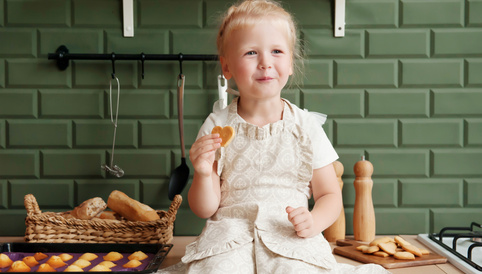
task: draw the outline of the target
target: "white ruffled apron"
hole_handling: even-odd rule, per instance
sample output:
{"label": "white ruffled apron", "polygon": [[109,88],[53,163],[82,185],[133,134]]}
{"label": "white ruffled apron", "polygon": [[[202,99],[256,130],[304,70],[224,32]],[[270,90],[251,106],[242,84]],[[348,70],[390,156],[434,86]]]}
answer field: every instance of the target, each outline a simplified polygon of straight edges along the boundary
{"label": "white ruffled apron", "polygon": [[[201,234],[196,241],[188,245],[181,264],[169,269],[174,273],[244,273],[325,273],[332,272],[341,273],[339,267],[334,258],[329,244],[321,234],[310,238],[301,238],[297,236],[285,210],[287,206],[298,207],[308,207],[308,200],[311,195],[310,182],[312,175],[312,155],[311,141],[306,132],[299,126],[294,123],[292,106],[286,101],[284,105],[283,119],[261,128],[246,122],[237,114],[237,102],[228,105],[229,111],[227,124],[219,126],[231,125],[237,134],[228,147],[217,149],[218,173],[221,178],[221,197],[220,208],[207,222]],[[350,267],[350,274],[355,268]]]}

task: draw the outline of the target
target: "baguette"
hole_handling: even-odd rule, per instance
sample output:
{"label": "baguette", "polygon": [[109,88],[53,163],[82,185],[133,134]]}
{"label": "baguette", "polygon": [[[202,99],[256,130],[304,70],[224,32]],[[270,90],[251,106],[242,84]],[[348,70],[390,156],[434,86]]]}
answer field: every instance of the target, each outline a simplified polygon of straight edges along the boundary
{"label": "baguette", "polygon": [[89,220],[96,216],[106,208],[107,206],[105,202],[102,198],[98,197],[94,197],[83,202],[83,203],[76,207],[72,210],[71,215],[76,218],[84,220]]}
{"label": "baguette", "polygon": [[109,196],[107,204],[108,207],[126,219],[130,221],[151,221],[160,219],[160,218],[156,211],[147,205],[140,202],[131,198],[124,193],[117,190],[113,190]]}

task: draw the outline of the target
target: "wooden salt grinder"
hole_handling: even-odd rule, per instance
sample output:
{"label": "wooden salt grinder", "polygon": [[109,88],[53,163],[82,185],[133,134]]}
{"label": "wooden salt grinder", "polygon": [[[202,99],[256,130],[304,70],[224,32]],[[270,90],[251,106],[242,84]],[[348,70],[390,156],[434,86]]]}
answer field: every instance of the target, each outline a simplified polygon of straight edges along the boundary
{"label": "wooden salt grinder", "polygon": [[[338,218],[331,226],[324,230],[323,234],[326,240],[330,242],[335,242],[339,239],[345,239],[345,232],[346,228],[345,219],[345,214],[344,209],[342,204],[342,209]],[[344,170],[343,164],[336,160],[333,164],[339,184],[341,189],[343,189],[343,184],[342,177]]]}
{"label": "wooden salt grinder", "polygon": [[354,183],[356,193],[353,217],[353,227],[355,240],[359,241],[370,242],[375,239],[376,225],[372,194],[373,183],[371,176],[373,173],[373,166],[369,161],[365,160],[365,156],[362,156],[362,160],[357,162],[354,167],[354,172],[356,176]]}

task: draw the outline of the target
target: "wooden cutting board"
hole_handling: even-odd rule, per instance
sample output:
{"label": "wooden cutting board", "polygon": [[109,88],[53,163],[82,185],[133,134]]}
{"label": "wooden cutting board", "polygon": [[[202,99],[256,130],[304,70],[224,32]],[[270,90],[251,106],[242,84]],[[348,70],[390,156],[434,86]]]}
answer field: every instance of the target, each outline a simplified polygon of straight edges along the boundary
{"label": "wooden cutting board", "polygon": [[355,248],[360,245],[362,245],[358,242],[353,240],[346,239],[344,240],[336,240],[337,247],[335,247],[333,252],[338,255],[342,256],[364,263],[371,263],[378,264],[388,269],[394,268],[398,268],[416,266],[436,264],[442,264],[447,262],[447,258],[433,253],[428,254],[421,257],[416,257],[415,260],[402,260],[396,259],[392,256],[386,257],[385,258],[363,253]]}

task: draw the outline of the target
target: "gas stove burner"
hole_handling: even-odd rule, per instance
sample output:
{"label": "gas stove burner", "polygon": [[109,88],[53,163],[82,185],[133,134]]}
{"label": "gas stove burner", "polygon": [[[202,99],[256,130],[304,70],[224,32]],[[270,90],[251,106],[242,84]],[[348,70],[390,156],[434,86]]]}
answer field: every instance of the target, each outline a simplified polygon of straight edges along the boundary
{"label": "gas stove burner", "polygon": [[480,224],[472,222],[470,227],[446,227],[440,230],[440,233],[424,234],[419,235],[418,239],[428,246],[438,251],[443,255],[447,257],[450,262],[465,273],[482,273],[482,232]]}

